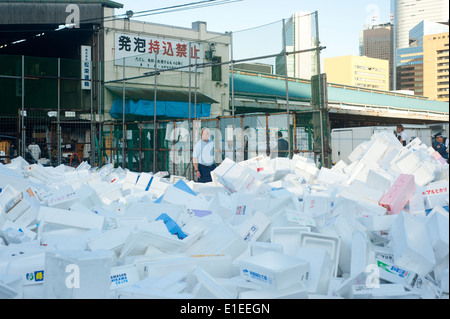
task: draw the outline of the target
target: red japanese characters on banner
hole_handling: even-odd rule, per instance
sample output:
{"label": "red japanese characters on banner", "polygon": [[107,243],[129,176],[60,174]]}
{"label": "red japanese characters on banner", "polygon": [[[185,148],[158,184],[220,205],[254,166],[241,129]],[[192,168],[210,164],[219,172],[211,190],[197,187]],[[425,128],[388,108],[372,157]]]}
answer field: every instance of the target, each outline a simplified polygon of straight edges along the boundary
{"label": "red japanese characters on banner", "polygon": [[125,61],[125,66],[129,67],[148,68],[154,69],[156,64],[157,69],[165,69],[178,68],[186,66],[186,70],[180,69],[180,71],[188,71],[189,62],[192,64],[199,63],[203,63],[203,59],[204,53],[203,48],[203,44],[199,43],[189,42],[172,39],[149,37],[138,35],[115,33],[115,65],[122,65]]}

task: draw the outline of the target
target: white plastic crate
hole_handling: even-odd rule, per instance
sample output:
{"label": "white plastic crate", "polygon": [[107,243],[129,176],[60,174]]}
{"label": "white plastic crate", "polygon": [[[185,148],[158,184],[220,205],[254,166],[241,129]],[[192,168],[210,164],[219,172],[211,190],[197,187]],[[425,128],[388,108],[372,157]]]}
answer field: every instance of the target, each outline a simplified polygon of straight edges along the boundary
{"label": "white plastic crate", "polygon": [[305,281],[308,279],[310,268],[309,262],[301,259],[276,252],[268,252],[261,254],[241,259],[239,263],[241,277],[265,287],[271,287],[277,289],[285,288],[291,285]]}

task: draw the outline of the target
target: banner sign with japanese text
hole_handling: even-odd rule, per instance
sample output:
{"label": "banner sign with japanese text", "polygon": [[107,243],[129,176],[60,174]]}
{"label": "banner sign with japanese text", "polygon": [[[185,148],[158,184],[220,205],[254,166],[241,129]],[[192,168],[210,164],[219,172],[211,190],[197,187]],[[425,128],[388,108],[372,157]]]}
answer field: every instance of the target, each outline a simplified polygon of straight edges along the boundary
{"label": "banner sign with japanese text", "polygon": [[90,81],[92,78],[92,56],[91,58],[92,52],[91,54],[92,49],[91,46],[83,46],[85,45],[81,46],[81,75],[83,80],[85,80],[86,81],[82,81],[82,85],[81,85],[83,90],[91,90],[92,86],[92,82]]}
{"label": "banner sign with japanese text", "polygon": [[[160,70],[165,70],[175,68],[182,68],[177,71],[189,71],[189,62],[192,64],[198,63],[199,64],[203,63],[204,55],[203,44],[191,42],[183,41],[172,39],[129,34],[119,33],[115,33],[115,65],[122,66],[125,58],[125,67],[132,67],[155,69],[155,54],[157,59],[156,67]],[[190,50],[191,61],[189,61],[189,48]],[[202,72],[201,67],[196,72]]]}

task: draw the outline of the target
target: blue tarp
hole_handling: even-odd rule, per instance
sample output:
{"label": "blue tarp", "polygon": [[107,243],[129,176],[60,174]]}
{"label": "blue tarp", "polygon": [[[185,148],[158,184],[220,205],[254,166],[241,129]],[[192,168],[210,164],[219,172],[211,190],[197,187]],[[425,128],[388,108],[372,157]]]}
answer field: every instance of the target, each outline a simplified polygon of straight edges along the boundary
{"label": "blue tarp", "polygon": [[[161,116],[177,118],[189,118],[189,102],[156,101],[156,116]],[[142,116],[154,116],[154,101],[140,100],[137,101],[126,99],[125,104],[125,115]],[[194,103],[191,103],[191,117],[194,118],[209,117],[211,110],[211,104],[203,103],[197,104],[195,107]],[[123,99],[117,99],[113,101],[110,113],[113,118],[117,119],[122,118],[123,108]],[[196,117],[194,113],[196,107],[196,113]]]}

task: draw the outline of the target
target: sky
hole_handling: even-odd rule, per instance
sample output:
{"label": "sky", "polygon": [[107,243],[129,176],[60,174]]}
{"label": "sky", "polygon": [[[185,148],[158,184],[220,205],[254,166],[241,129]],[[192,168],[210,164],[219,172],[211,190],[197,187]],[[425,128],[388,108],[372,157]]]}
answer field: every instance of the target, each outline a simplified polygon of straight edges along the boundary
{"label": "sky", "polygon": [[[192,22],[199,21],[207,22],[207,31],[222,33],[232,32],[236,41],[256,42],[254,46],[262,48],[265,42],[277,41],[273,44],[278,50],[282,43],[279,36],[274,40],[270,40],[270,32],[274,30],[282,30],[282,20],[287,19],[295,12],[318,12],[319,28],[319,36],[321,45],[326,47],[321,54],[322,58],[359,54],[359,34],[365,24],[371,22],[375,15],[377,23],[385,23],[390,21],[390,0],[287,0],[242,0],[209,7],[166,13],[156,14],[140,17],[136,16],[131,19],[188,28],[192,28]],[[122,14],[129,10],[136,12],[155,9],[201,1],[202,0],[115,0],[124,5],[124,9],[117,9],[115,14]],[[256,53],[246,53],[251,56],[260,56],[277,52],[264,51],[260,49],[261,54]],[[243,50],[248,50],[238,42],[234,45],[237,52],[239,47]],[[244,58],[245,53],[240,54]]]}

